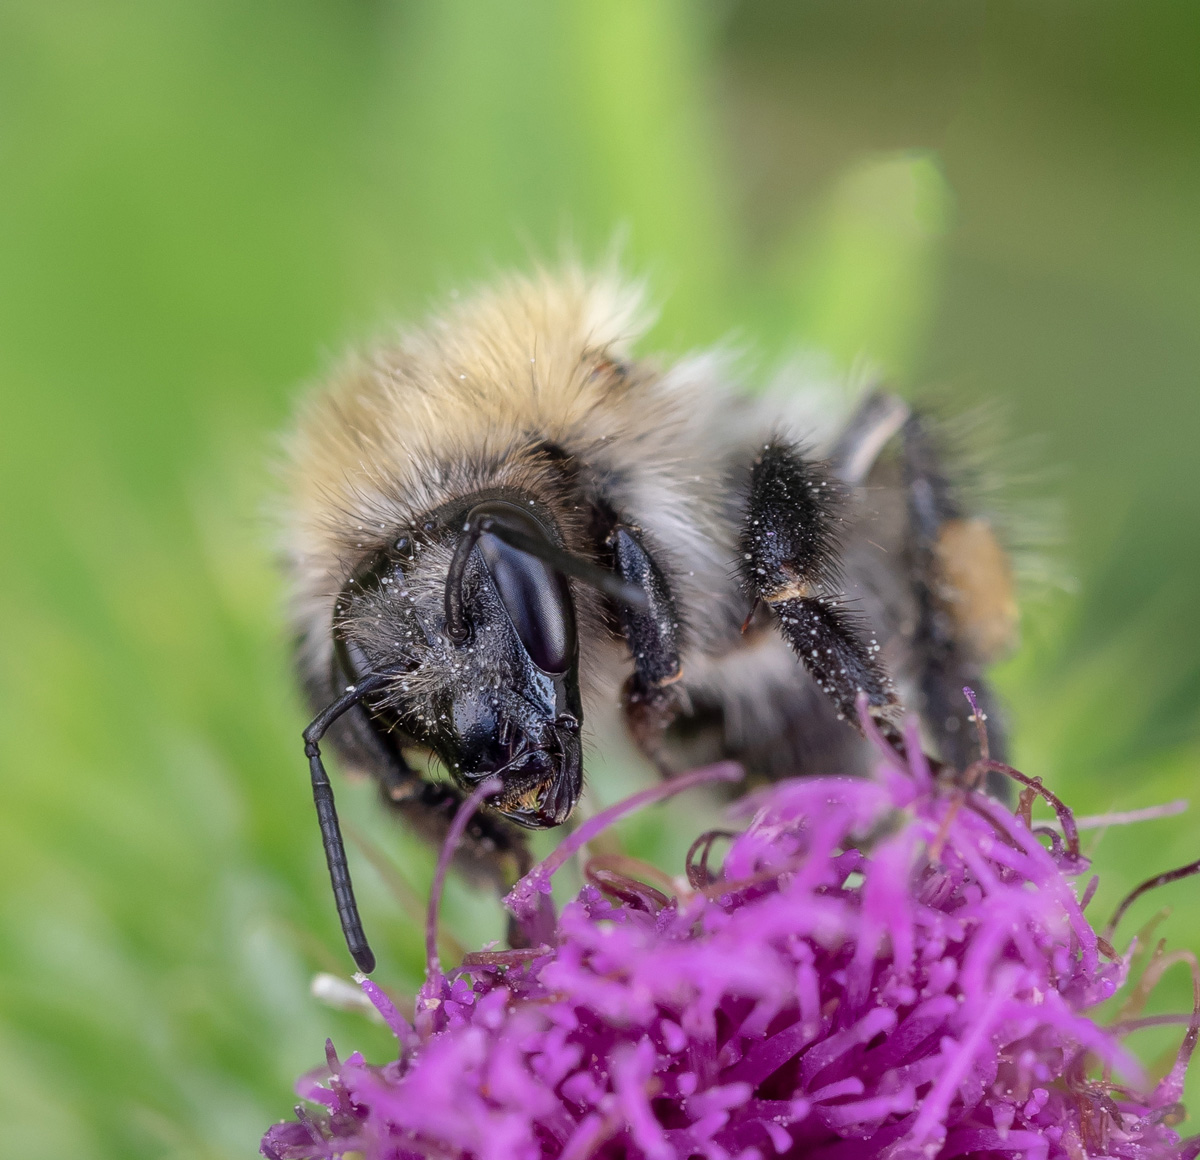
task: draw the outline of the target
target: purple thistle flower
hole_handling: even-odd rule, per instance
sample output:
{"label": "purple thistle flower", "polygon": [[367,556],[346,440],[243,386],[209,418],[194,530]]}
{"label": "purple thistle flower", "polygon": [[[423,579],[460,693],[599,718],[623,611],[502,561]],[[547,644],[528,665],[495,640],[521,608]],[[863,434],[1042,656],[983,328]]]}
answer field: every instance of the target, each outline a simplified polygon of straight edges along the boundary
{"label": "purple thistle flower", "polygon": [[[411,1026],[370,980],[360,982],[401,1043],[399,1058],[379,1068],[355,1054],[342,1063],[327,1045],[327,1067],[302,1079],[297,1092],[323,1109],[269,1129],[261,1149],[270,1160],[361,1154],[369,1160],[469,1157],[479,1160],[577,1160],[806,1157],[834,1160],[1019,1156],[1040,1159],[1196,1157],[1200,1140],[1181,1142],[1175,1131],[1185,1070],[1200,1027],[1194,1013],[1174,1067],[1154,1084],[1119,1040],[1121,1027],[1103,1027],[1086,1014],[1126,984],[1134,949],[1119,957],[1090,924],[1073,882],[1085,869],[1073,817],[1039,782],[1011,771],[1026,787],[1016,813],[978,792],[937,783],[910,727],[907,763],[880,740],[881,768],[876,779],[818,778],[776,784],[735,807],[750,823],[741,835],[701,835],[674,898],[624,873],[611,859],[590,863],[587,884],[555,922],[548,898],[550,875],[576,849],[622,811],[731,771],[719,766],[645,792],[586,823],[511,893],[507,905],[546,944],[529,951],[475,953],[445,974],[433,956]],[[1028,823],[1035,792],[1055,805],[1063,833]],[[719,875],[707,869],[712,847],[723,836],[731,840]],[[488,791],[484,785],[462,809],[462,824]],[[960,782],[1001,767],[984,759]]]}

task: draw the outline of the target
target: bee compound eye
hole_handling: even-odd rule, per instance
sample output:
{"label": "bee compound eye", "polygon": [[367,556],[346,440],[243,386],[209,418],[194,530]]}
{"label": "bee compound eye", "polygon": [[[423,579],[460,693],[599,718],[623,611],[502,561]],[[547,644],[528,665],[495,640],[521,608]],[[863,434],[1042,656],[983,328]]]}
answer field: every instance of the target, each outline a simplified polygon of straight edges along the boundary
{"label": "bee compound eye", "polygon": [[477,545],[499,596],[518,636],[534,664],[545,673],[562,674],[570,668],[576,649],[574,611],[569,587],[565,578],[543,561],[508,544],[494,535],[482,533]]}

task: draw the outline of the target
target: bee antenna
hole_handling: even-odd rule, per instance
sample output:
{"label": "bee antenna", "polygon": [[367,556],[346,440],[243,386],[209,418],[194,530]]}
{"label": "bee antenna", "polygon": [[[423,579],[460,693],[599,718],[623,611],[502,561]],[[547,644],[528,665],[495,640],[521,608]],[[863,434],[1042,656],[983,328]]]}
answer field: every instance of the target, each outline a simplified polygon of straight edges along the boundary
{"label": "bee antenna", "polygon": [[331,725],[347,711],[384,686],[396,675],[407,670],[407,666],[395,666],[373,673],[347,688],[344,694],[324,709],[303,732],[305,753],[309,760],[312,789],[335,900],[342,929],[349,950],[360,971],[368,975],[374,970],[376,961],[367,941],[358,912],[332,790],[320,753],[319,743]]}
{"label": "bee antenna", "polygon": [[543,535],[534,534],[514,520],[506,520],[503,510],[489,504],[476,507],[468,515],[448,570],[445,594],[446,629],[454,641],[461,644],[468,638],[470,630],[466,620],[463,584],[468,559],[480,536],[487,532],[518,550],[542,560],[555,570],[583,581],[617,601],[639,611],[648,608],[647,594],[639,587],[623,580],[612,571],[598,566],[583,557],[560,548]]}

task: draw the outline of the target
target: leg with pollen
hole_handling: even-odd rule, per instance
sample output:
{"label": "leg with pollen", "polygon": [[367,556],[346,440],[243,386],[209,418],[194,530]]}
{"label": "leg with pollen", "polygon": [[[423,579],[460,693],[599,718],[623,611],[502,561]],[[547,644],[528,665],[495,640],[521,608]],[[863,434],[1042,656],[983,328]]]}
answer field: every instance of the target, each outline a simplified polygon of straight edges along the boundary
{"label": "leg with pollen", "polygon": [[892,686],[875,656],[878,646],[861,631],[852,614],[838,604],[837,538],[837,487],[820,466],[807,461],[796,447],[777,440],[765,445],[753,463],[740,541],[740,568],[749,595],[773,609],[781,632],[841,715],[855,723],[857,696],[864,692],[873,715],[889,724],[898,710]]}

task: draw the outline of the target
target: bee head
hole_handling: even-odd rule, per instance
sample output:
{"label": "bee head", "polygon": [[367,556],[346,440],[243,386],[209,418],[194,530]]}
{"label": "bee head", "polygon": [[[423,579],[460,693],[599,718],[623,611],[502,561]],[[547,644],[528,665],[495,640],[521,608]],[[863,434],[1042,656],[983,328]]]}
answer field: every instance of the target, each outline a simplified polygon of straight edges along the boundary
{"label": "bee head", "polygon": [[461,789],[469,790],[488,777],[500,776],[503,788],[489,805],[525,828],[547,828],[566,821],[582,789],[582,719],[576,615],[568,575],[573,575],[628,603],[645,604],[642,591],[564,549],[550,523],[514,501],[490,498],[426,525],[427,537],[422,544],[412,535],[403,536],[357,571],[339,597],[334,626],[336,662],[350,683],[400,663],[405,669],[368,708],[377,727],[395,731],[404,742],[432,750]]}

